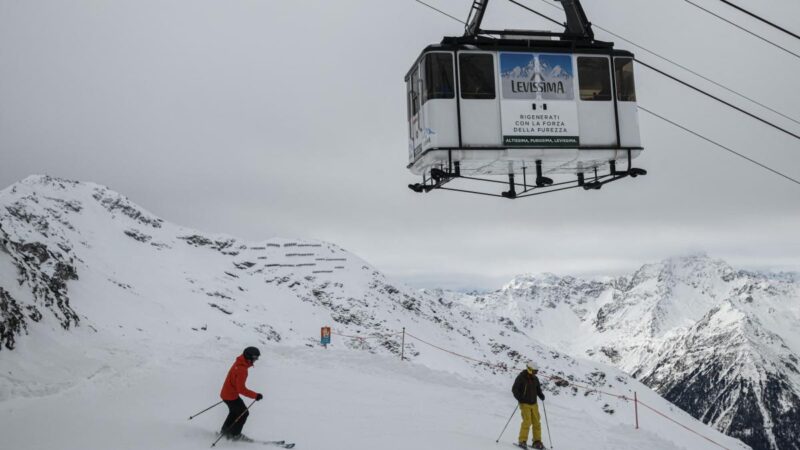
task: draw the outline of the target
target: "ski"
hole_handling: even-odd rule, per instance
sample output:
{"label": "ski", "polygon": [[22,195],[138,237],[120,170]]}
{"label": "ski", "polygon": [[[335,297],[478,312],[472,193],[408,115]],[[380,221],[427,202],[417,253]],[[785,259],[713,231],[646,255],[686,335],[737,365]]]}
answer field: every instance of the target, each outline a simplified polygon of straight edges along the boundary
{"label": "ski", "polygon": [[286,442],[282,440],[280,441],[264,441],[254,440],[253,442],[255,443],[272,446],[275,446],[283,448],[290,449],[295,447],[295,443],[284,443]]}
{"label": "ski", "polygon": [[[261,440],[253,439],[246,436],[242,436],[237,439],[230,440],[231,443],[238,442],[252,444],[259,444],[263,445],[274,446],[289,449],[295,448],[295,443],[288,443],[284,440]],[[216,434],[219,435],[219,433]]]}

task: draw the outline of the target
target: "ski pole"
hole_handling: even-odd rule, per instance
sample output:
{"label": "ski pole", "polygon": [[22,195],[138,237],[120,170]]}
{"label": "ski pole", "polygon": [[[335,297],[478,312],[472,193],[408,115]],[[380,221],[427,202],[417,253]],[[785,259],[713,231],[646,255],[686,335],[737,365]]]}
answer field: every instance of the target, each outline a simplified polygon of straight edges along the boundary
{"label": "ski pole", "polygon": [[543,399],[542,403],[545,419],[546,426],[548,434],[548,439],[550,444],[550,448],[552,449],[554,448],[552,444],[552,437],[551,432],[549,428],[549,423],[547,417],[545,403]]}
{"label": "ski pole", "polygon": [[217,439],[212,443],[211,448],[215,447],[216,443],[224,437],[227,431],[228,431],[248,412],[250,408],[257,400],[253,400],[241,414],[229,425],[227,429],[223,430],[222,431]]}
{"label": "ski pole", "polygon": [[192,420],[193,418],[198,416],[207,411],[217,406],[222,403],[224,402],[222,401],[219,402],[199,412],[194,415],[190,416],[188,420]]}
{"label": "ski pole", "polygon": [[519,404],[517,404],[514,409],[505,426],[498,437],[496,441],[497,444],[505,431],[510,422],[517,410],[519,406]]}

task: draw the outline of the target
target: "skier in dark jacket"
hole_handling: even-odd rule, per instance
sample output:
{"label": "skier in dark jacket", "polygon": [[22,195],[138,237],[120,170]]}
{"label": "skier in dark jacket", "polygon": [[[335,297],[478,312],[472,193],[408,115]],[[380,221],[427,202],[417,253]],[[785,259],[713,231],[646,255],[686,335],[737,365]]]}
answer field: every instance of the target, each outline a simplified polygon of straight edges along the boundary
{"label": "skier in dark jacket", "polygon": [[234,363],[229,371],[221,391],[221,397],[229,409],[229,413],[221,429],[221,433],[227,438],[233,440],[250,440],[242,434],[242,429],[249,414],[244,402],[240,397],[240,394],[258,401],[263,398],[262,394],[254,392],[246,387],[246,382],[248,374],[248,370],[260,356],[260,351],[254,347],[247,347]]}
{"label": "skier in dark jacket", "polygon": [[512,388],[512,392],[515,398],[519,403],[519,408],[522,415],[522,422],[517,445],[522,448],[527,448],[527,441],[530,429],[533,428],[533,448],[538,449],[544,449],[541,439],[541,426],[539,412],[537,402],[537,398],[543,401],[545,397],[542,391],[540,382],[536,374],[538,371],[533,362],[528,362],[526,369],[517,376]]}

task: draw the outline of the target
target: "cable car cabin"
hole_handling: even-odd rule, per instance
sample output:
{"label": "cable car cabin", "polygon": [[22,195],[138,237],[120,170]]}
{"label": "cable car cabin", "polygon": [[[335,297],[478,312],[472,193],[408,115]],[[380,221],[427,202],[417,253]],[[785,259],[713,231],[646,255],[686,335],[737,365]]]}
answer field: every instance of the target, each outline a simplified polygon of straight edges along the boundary
{"label": "cable car cabin", "polygon": [[408,103],[409,167],[412,173],[423,176],[423,183],[408,186],[418,192],[428,192],[455,178],[491,175],[508,175],[510,189],[500,195],[510,198],[518,196],[517,188],[542,188],[554,184],[549,174],[574,174],[574,184],[590,189],[628,175],[645,175],[645,170],[631,168],[631,160],[641,152],[633,68],[633,53],[613,49],[613,44],[592,39],[570,40],[543,39],[540,32],[528,32],[530,36],[491,38],[478,35],[448,38],[425,49],[405,77]]}

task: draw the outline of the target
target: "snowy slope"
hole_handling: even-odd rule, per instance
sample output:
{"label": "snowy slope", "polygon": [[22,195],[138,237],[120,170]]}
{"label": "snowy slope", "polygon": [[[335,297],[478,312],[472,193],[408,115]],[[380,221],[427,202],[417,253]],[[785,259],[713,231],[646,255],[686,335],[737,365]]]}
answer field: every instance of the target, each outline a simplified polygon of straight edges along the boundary
{"label": "snowy slope", "polygon": [[[265,392],[266,400],[256,405],[246,430],[256,437],[294,439],[300,448],[357,449],[375,448],[442,448],[477,449],[492,445],[515,404],[508,391],[521,361],[535,358],[545,375],[559,375],[571,382],[565,388],[546,380],[549,423],[556,448],[661,449],[720,448],[648,411],[640,411],[642,429],[634,430],[632,403],[594,390],[632,395],[635,390],[642,401],[728,448],[747,447],[699,423],[621,371],[604,364],[570,356],[531,337],[512,320],[487,319],[467,305],[393,283],[365,261],[330,243],[279,238],[251,244],[229,236],[205,234],[167,223],[103,186],[34,176],[0,192],[0,436],[13,449],[195,448],[209,444],[224,414],[221,407],[187,423],[186,417],[217,401],[219,386],[234,356],[246,345],[258,344],[265,354],[249,379],[252,387]],[[316,344],[321,325],[332,325],[336,333],[369,337],[354,340],[337,335],[327,351]],[[472,358],[491,361],[491,366],[460,358],[427,345],[418,338]],[[408,330],[404,352],[409,361],[400,362],[402,326]],[[515,438],[516,419],[503,438],[508,443]],[[48,424],[48,433],[37,433],[42,423]]]}
{"label": "snowy slope", "polygon": [[693,255],[644,266],[629,277],[589,280],[551,275],[519,276],[499,291],[481,295],[441,294],[452,300],[471,307],[487,321],[512,320],[537,340],[573,355],[582,355],[614,365],[633,375],[694,416],[759,449],[800,449],[800,324],[800,281],[795,274],[763,274],[735,270],[727,264],[704,255]]}

